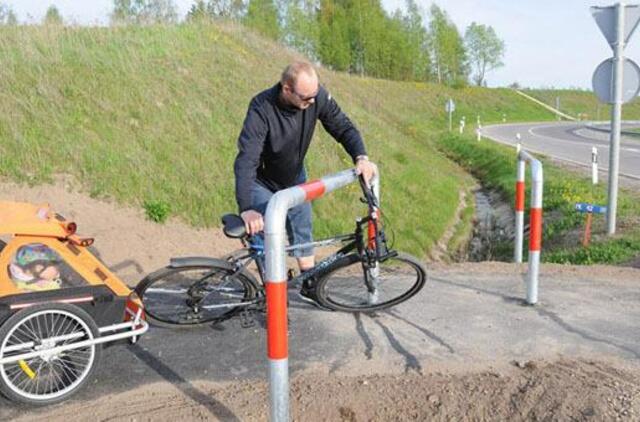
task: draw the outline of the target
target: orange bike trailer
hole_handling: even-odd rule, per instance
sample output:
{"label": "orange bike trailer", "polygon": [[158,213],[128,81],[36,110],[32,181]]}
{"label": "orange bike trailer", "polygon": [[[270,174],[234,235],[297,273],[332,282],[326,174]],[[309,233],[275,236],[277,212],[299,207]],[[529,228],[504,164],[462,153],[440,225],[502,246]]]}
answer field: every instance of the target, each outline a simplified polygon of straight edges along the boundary
{"label": "orange bike trailer", "polygon": [[0,201],[0,240],[0,261],[0,393],[13,400],[31,404],[48,404],[64,400],[87,382],[99,360],[103,343],[127,339],[133,342],[148,329],[140,301],[134,293],[89,251],[94,239],[78,237],[76,224],[53,212],[48,205],[38,206],[26,203]]}

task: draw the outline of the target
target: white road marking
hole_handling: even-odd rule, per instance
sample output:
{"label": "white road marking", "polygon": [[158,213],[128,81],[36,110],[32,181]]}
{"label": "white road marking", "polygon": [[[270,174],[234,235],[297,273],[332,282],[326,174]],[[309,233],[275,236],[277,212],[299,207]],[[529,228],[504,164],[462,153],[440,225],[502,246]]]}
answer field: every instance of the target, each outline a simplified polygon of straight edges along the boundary
{"label": "white road marking", "polygon": [[[556,155],[552,155],[553,153],[546,152],[526,146],[527,150],[533,153],[549,156],[559,160],[585,167],[591,167],[591,163],[585,163]],[[532,130],[547,127],[556,127],[549,125],[532,126],[526,131],[534,137],[544,138],[553,141],[569,142],[585,147],[589,146],[585,142],[581,142],[548,137],[537,134]],[[501,139],[497,137],[499,135],[491,135],[490,129],[504,127],[501,125],[486,126],[485,129],[484,136],[496,142],[510,146],[515,146],[515,141],[512,141],[510,136],[505,139]],[[640,180],[640,175],[619,172],[620,175],[633,179]],[[633,148],[621,148],[621,150],[628,151],[636,153],[640,153],[640,150]],[[599,171],[608,172],[608,167],[601,163]],[[608,145],[604,144],[599,144],[604,148],[608,149]],[[526,128],[526,124],[520,127]]]}

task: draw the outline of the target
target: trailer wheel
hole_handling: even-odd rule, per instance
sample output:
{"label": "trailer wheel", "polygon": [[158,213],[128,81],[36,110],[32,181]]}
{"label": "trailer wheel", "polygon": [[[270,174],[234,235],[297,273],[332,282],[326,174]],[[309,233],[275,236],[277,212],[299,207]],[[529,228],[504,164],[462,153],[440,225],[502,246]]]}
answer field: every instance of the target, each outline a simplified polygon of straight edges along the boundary
{"label": "trailer wheel", "polygon": [[[61,303],[48,303],[29,307],[18,312],[5,321],[0,329],[0,392],[8,398],[15,401],[35,405],[46,405],[64,400],[79,390],[90,378],[100,360],[102,349],[100,345],[86,344],[80,347],[72,347],[75,344],[96,339],[100,334],[96,324],[90,315],[77,306]],[[55,350],[67,346],[72,346],[63,350]]]}

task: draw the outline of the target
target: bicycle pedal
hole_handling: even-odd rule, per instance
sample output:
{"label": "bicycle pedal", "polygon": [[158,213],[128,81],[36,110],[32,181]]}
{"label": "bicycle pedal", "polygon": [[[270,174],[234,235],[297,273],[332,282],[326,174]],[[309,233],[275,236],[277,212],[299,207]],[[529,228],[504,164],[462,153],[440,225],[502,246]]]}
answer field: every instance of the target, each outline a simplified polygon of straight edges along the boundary
{"label": "bicycle pedal", "polygon": [[240,319],[241,327],[244,328],[250,328],[254,326],[255,326],[256,322],[252,312],[248,309],[244,308],[240,313]]}
{"label": "bicycle pedal", "polygon": [[287,280],[289,281],[296,277],[295,270],[292,269],[288,269],[287,272]]}

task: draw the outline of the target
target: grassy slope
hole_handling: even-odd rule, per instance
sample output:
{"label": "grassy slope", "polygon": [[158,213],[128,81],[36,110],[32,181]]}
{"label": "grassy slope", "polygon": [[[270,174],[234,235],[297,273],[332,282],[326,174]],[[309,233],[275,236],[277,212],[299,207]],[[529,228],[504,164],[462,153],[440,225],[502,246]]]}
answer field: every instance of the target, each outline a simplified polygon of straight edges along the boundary
{"label": "grassy slope", "polygon": [[[560,110],[572,116],[576,117],[580,114],[583,114],[582,120],[607,120],[610,118],[611,106],[599,103],[595,95],[591,91],[569,90],[525,90],[524,92],[554,107],[556,106],[556,98],[560,97]],[[629,103],[623,106],[623,119],[635,120],[640,119],[640,100],[636,98]]]}
{"label": "grassy slope", "polygon": [[[272,85],[293,53],[249,33],[238,26],[197,26],[98,28],[52,28],[34,27],[0,28],[0,176],[30,183],[49,182],[56,173],[74,174],[92,196],[111,197],[123,203],[141,204],[149,200],[169,203],[172,213],[196,225],[217,225],[220,214],[235,210],[232,164],[236,151],[236,139],[250,98],[260,90]],[[444,101],[451,96],[457,103],[456,121],[466,114],[469,129],[479,109],[483,122],[500,121],[504,112],[510,121],[551,119],[551,114],[505,89],[470,88],[455,90],[432,84],[402,83],[349,76],[321,69],[321,79],[363,133],[371,156],[381,165],[383,177],[383,201],[401,246],[419,254],[427,252],[453,219],[460,187],[469,184],[469,176],[437,151],[434,144],[446,122]],[[353,186],[321,201],[316,208],[316,235],[323,236],[351,228],[353,217],[361,212]],[[310,177],[317,177],[351,166],[342,149],[319,127],[308,160]]]}
{"label": "grassy slope", "polygon": [[[640,253],[640,231],[637,224],[640,207],[638,194],[622,189],[618,199],[617,235],[611,239],[605,237],[606,230],[604,216],[598,215],[594,216],[593,237],[590,248],[582,248],[579,244],[585,222],[585,216],[576,212],[573,205],[578,202],[606,204],[606,184],[592,185],[589,177],[580,176],[553,166],[543,157],[544,175],[544,193],[543,204],[545,217],[543,239],[543,260],[550,262],[582,264],[603,263],[624,263]],[[515,197],[514,175],[516,171],[513,148],[490,142],[476,142],[474,138],[451,135],[442,138],[439,142],[441,148],[453,159],[461,163],[487,186],[501,191],[510,203],[514,203]],[[525,210],[528,215],[530,195],[527,190]],[[509,253],[505,258],[510,259],[511,244],[505,246]]]}

